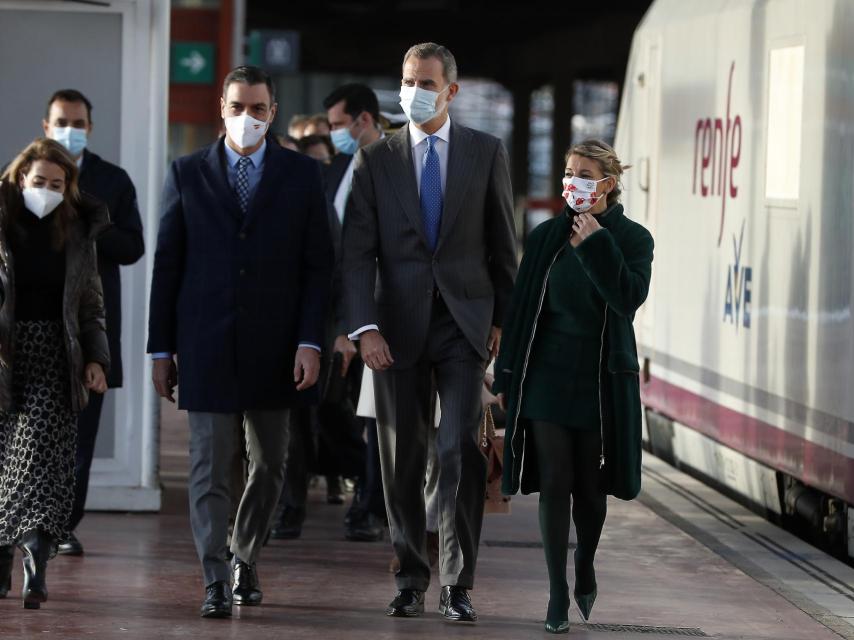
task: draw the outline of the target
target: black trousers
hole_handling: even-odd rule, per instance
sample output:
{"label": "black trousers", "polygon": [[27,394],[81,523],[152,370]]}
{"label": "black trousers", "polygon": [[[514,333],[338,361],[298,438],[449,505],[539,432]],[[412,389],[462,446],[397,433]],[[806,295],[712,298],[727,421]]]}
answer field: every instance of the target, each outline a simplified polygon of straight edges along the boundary
{"label": "black trousers", "polygon": [[74,500],[69,525],[69,531],[73,532],[79,524],[83,517],[88,491],[89,477],[105,395],[92,392],[90,396],[88,405],[78,416],[78,434],[75,463],[75,477]]}
{"label": "black trousers", "polygon": [[391,369],[375,372],[374,379],[381,466],[391,539],[401,569],[395,575],[398,589],[427,590],[430,580],[430,566],[425,544],[426,520],[424,493],[425,476],[429,454],[428,437],[433,428],[433,390],[438,390],[442,413],[436,439],[438,466],[438,524],[440,543],[439,579],[441,586],[473,587],[483,514],[486,482],[486,459],[479,447],[477,434],[481,415],[481,393],[485,363],[459,328],[443,301],[439,299],[434,303],[428,337],[423,354],[415,365],[406,369]]}

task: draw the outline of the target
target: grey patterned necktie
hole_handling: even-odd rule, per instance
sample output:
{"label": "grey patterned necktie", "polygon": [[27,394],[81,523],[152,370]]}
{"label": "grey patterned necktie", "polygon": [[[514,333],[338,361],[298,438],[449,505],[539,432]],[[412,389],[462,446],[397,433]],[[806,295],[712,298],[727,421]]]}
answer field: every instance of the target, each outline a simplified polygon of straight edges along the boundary
{"label": "grey patterned necktie", "polygon": [[236,167],[236,175],[235,188],[238,201],[241,211],[244,215],[247,212],[250,198],[249,190],[248,167],[252,164],[252,160],[247,156],[241,156],[238,161]]}

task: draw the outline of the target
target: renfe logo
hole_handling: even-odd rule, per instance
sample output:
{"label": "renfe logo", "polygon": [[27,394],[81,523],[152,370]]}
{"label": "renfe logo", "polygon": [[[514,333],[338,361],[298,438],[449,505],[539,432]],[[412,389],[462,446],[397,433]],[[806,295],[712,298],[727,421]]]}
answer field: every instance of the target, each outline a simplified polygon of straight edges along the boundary
{"label": "renfe logo", "polygon": [[720,247],[723,233],[727,195],[734,199],[738,194],[738,188],[734,182],[734,174],[740,160],[742,133],[741,117],[737,115],[730,119],[732,82],[735,64],[734,60],[730,67],[726,104],[726,118],[700,118],[697,122],[695,133],[692,193],[696,194],[699,186],[699,192],[702,197],[721,196],[721,218],[718,243]]}

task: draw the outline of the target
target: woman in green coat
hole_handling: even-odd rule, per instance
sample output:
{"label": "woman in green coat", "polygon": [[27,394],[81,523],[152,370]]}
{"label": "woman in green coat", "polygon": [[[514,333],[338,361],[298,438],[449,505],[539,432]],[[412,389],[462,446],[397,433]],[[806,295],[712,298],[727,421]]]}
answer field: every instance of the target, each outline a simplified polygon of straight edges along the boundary
{"label": "woman in green coat", "polygon": [[654,242],[646,228],[626,218],[618,201],[623,167],[610,145],[591,139],[572,147],[567,154],[563,195],[569,205],[562,214],[540,225],[530,234],[503,329],[503,340],[495,368],[496,378],[493,389],[508,412],[503,487],[506,494],[540,492],[539,517],[550,583],[550,599],[544,628],[551,633],[568,632],[569,591],[566,574],[570,514],[576,526],[578,542],[574,555],[575,569],[574,598],[585,621],[598,594],[593,563],[606,513],[606,495],[632,500],[640,490],[641,420],[637,354],[632,322],[635,313],[648,295]]}

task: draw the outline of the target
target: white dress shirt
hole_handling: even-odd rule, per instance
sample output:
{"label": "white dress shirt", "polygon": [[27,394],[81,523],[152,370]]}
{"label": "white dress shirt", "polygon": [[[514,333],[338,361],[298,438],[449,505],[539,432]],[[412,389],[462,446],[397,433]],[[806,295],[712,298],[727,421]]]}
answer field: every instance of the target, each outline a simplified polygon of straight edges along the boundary
{"label": "white dress shirt", "polygon": [[[443,196],[446,188],[451,123],[449,115],[442,126],[433,134],[429,134],[418,128],[410,121],[408,125],[413,165],[419,197],[421,185],[421,176],[425,161],[428,145],[427,138],[431,135],[435,135],[438,139],[435,143],[435,148],[439,158],[440,166],[440,174]],[[360,334],[370,330],[380,330],[376,324],[371,324],[362,327],[348,335],[349,339],[355,341],[359,339]]]}
{"label": "white dress shirt", "polygon": [[334,205],[338,219],[343,224],[344,217],[347,200],[351,191],[355,160],[355,155],[353,155],[338,187],[334,200]]}
{"label": "white dress shirt", "polygon": [[429,134],[419,129],[410,121],[408,126],[409,130],[413,164],[419,196],[421,187],[421,176],[425,161],[428,145],[427,138],[431,135],[439,137],[434,146],[439,157],[442,192],[445,193],[447,174],[451,121],[448,115],[444,124],[434,134]]}

